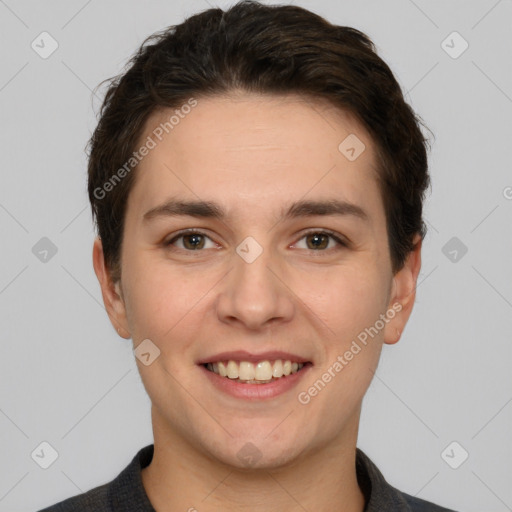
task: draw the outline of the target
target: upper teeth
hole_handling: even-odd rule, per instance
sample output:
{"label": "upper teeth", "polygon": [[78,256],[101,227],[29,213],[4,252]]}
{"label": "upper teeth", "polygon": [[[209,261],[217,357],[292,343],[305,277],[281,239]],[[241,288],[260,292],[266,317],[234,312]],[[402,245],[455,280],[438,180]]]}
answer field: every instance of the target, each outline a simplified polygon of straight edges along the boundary
{"label": "upper teeth", "polygon": [[270,382],[273,378],[278,378],[295,373],[305,365],[302,363],[292,362],[289,360],[278,360],[271,362],[267,360],[261,361],[255,364],[245,361],[238,361],[230,360],[226,362],[208,363],[207,368],[223,377],[234,379],[239,379],[245,381],[266,381]]}

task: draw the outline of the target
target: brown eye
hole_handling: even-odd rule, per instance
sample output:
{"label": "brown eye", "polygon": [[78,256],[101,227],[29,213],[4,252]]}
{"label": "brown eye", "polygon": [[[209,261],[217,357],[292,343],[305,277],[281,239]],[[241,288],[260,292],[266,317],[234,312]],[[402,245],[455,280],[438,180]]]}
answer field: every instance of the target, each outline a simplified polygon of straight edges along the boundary
{"label": "brown eye", "polygon": [[[198,251],[207,248],[213,248],[215,245],[207,235],[201,232],[192,230],[179,233],[174,237],[163,244],[167,248],[181,250],[189,252],[194,251]],[[210,247],[205,246],[209,240],[211,243]]]}
{"label": "brown eye", "polygon": [[328,246],[329,242],[329,236],[325,234],[321,233],[313,233],[315,234],[310,234],[306,236],[306,238],[310,244],[308,244],[308,248],[315,249],[324,249]]}
{"label": "brown eye", "polygon": [[[301,239],[306,241],[305,245],[306,245],[305,249],[318,252],[323,252],[329,249],[334,249],[338,248],[347,247],[347,244],[338,236],[334,233],[329,231],[312,231],[305,234]],[[330,242],[334,240],[334,244],[329,247]]]}
{"label": "brown eye", "polygon": [[203,235],[199,234],[193,234],[191,235],[186,235],[182,236],[183,240],[183,244],[186,249],[196,250],[197,249],[202,249],[204,246],[204,239]]}

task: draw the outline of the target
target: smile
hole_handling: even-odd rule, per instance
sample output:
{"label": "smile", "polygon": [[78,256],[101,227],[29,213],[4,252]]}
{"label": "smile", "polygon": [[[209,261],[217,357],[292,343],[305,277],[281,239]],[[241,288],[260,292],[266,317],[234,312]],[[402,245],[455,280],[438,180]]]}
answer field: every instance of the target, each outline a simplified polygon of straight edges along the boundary
{"label": "smile", "polygon": [[304,367],[304,363],[300,363],[287,360],[278,359],[273,361],[264,360],[254,363],[247,361],[240,361],[230,360],[204,364],[207,370],[225,378],[238,382],[248,384],[266,384],[298,372]]}

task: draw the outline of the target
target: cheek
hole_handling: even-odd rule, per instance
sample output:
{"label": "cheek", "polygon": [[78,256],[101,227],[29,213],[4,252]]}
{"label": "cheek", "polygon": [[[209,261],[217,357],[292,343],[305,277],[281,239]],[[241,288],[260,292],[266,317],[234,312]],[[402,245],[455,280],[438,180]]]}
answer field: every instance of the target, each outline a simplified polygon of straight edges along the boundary
{"label": "cheek", "polygon": [[137,261],[133,260],[127,261],[123,270],[128,278],[126,299],[128,319],[132,326],[134,338],[152,338],[159,339],[174,328],[191,310],[205,292],[197,287],[200,279],[182,274],[178,269],[164,263],[156,263],[152,258],[141,258]]}
{"label": "cheek", "polygon": [[[322,346],[319,352],[319,359],[317,367],[312,373],[307,385],[315,398],[312,407],[317,408],[320,416],[335,429],[349,411],[353,411],[366,392],[378,363],[382,347],[384,331],[374,327],[387,306],[387,292],[386,281],[376,267],[367,262],[366,266],[353,265],[335,272],[331,269],[322,280],[310,275],[302,281],[298,294],[313,313],[323,321],[317,323],[322,326]],[[308,387],[302,390],[309,394]],[[335,410],[330,408],[336,403]]]}
{"label": "cheek", "polygon": [[387,283],[373,262],[367,261],[360,264],[327,268],[323,271],[319,270],[301,273],[300,278],[294,280],[292,287],[295,293],[307,307],[323,324],[329,339],[334,340],[334,344],[339,346],[359,333],[363,329],[374,324],[387,305]]}
{"label": "cheek", "polygon": [[[307,406],[312,416],[321,419],[325,436],[334,435],[338,430],[341,423],[352,417],[370,384],[378,363],[382,347],[384,330],[375,327],[387,305],[386,282],[382,275],[375,269],[370,273],[371,265],[360,269],[356,266],[337,272],[331,271],[324,287],[319,286],[317,281],[311,276],[303,284],[299,296],[307,298],[309,289],[309,301],[303,300],[329,329],[324,328],[318,364],[301,390],[304,394],[302,398],[310,401]],[[311,428],[317,428],[312,423]]]}
{"label": "cheek", "polygon": [[202,267],[191,265],[186,269],[153,254],[147,254],[126,261],[124,270],[129,278],[126,301],[128,320],[132,328],[132,336],[135,342],[148,338],[154,341],[164,352],[172,341],[173,357],[182,353],[199,338],[198,334],[205,329],[208,313],[211,313],[212,301],[216,290],[215,286],[227,271],[221,268],[206,270]]}

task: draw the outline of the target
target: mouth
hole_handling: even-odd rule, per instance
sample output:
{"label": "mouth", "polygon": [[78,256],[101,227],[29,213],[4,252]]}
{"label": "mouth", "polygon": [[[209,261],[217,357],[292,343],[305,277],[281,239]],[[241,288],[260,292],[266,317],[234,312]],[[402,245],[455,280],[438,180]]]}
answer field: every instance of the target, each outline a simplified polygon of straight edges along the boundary
{"label": "mouth", "polygon": [[305,366],[312,365],[308,362],[300,362],[289,359],[261,360],[253,362],[249,361],[228,359],[228,360],[204,363],[202,365],[209,371],[216,374],[221,377],[239,383],[251,385],[259,385],[268,384],[288,377],[302,371]]}
{"label": "mouth", "polygon": [[313,366],[313,362],[296,354],[288,352],[272,350],[256,354],[242,350],[219,353],[205,357],[196,363],[209,383],[223,395],[229,395],[237,399],[256,401],[273,399],[281,395],[285,397],[304,380]]}

